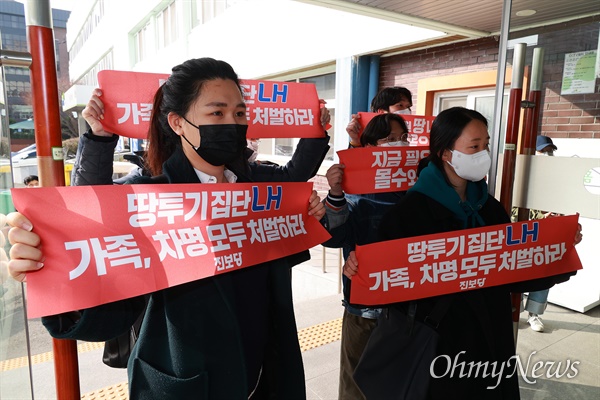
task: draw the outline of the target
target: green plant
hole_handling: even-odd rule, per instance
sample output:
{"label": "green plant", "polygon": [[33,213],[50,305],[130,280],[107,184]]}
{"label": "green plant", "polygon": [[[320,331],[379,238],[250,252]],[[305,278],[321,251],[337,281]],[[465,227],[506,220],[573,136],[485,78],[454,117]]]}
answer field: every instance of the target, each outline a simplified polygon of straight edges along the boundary
{"label": "green plant", "polygon": [[10,135],[11,138],[16,139],[26,139],[35,140],[35,135],[34,130],[26,129],[24,129],[20,131],[16,130],[11,130]]}

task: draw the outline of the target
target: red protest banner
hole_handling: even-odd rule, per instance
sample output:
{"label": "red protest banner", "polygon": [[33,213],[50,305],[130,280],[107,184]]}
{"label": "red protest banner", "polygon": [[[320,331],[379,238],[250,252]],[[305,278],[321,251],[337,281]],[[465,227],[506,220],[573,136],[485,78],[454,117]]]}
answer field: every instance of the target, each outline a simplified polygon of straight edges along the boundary
{"label": "red protest banner", "polygon": [[[411,145],[418,146],[429,146],[429,136],[432,124],[436,116],[424,116],[404,114],[400,116],[405,120],[408,130],[409,136],[408,140]],[[359,121],[361,129],[360,130],[361,133],[374,116],[378,115],[377,113],[367,112],[359,112],[360,117]]]}
{"label": "red protest banner", "polygon": [[27,276],[28,317],[32,318],[86,308],[159,290],[192,281],[244,268],[306,250],[328,239],[329,235],[316,219],[308,216],[307,202],[312,190],[312,183],[298,183],[127,185],[39,188],[34,190],[11,189],[15,207],[32,221],[36,232],[41,236],[45,267]]}
{"label": "red protest banner", "polygon": [[358,274],[352,278],[351,303],[371,305],[387,304],[540,278],[580,270],[582,266],[573,243],[577,227],[578,215],[573,215],[472,229],[381,242],[363,246],[357,246],[356,253],[359,263]]}
{"label": "red protest banner", "polygon": [[417,176],[416,172],[419,160],[429,155],[429,146],[406,146],[394,147],[378,146],[374,147],[357,148],[342,150],[337,152],[341,164],[345,165],[342,183],[342,187],[345,192],[351,194],[358,194],[403,191],[407,190],[415,184]]}
{"label": "red protest banner", "polygon": [[245,102],[247,106],[247,113],[249,126],[247,137],[252,138],[323,138],[324,130],[320,122],[320,111],[321,107],[315,85],[311,83],[284,82],[249,80],[243,79],[241,85]]}
{"label": "red protest banner", "polygon": [[122,136],[141,139],[146,139],[148,131],[154,96],[157,90],[168,78],[170,74],[147,73],[107,70],[103,70],[98,73],[99,88],[103,91],[101,98],[104,104],[104,119],[102,123],[106,131],[115,133]]}
{"label": "red protest banner", "polygon": [[[320,123],[320,104],[315,85],[311,83],[282,82],[251,80],[242,80],[241,85],[247,108],[247,116],[249,125],[247,138],[308,138],[323,137],[323,129]],[[105,106],[105,117],[103,123],[105,130],[124,136],[142,139],[146,138],[153,104],[153,98],[156,91],[170,75],[126,71],[104,70],[98,73],[99,86],[103,91],[102,100]]]}

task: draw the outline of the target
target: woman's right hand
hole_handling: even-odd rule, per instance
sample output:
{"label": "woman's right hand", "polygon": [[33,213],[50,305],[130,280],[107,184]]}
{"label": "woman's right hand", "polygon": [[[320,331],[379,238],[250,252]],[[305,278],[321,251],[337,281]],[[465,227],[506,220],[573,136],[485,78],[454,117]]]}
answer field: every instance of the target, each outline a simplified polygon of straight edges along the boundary
{"label": "woman's right hand", "polygon": [[93,92],[92,96],[90,100],[84,109],[81,114],[90,126],[93,134],[97,136],[103,136],[108,137],[112,136],[112,133],[105,131],[101,122],[104,118],[104,104],[100,98],[102,95],[102,91],[96,87]]}
{"label": "woman's right hand", "polygon": [[361,126],[359,121],[360,119],[360,114],[352,114],[350,123],[347,126],[346,130],[350,138],[350,142],[353,147],[360,147],[360,140]]}
{"label": "woman's right hand", "polygon": [[329,191],[331,195],[338,197],[342,196],[344,194],[342,189],[343,169],[346,167],[342,164],[334,164],[327,170],[326,175],[327,180],[330,187]]}
{"label": "woman's right hand", "polygon": [[358,260],[356,256],[356,252],[352,250],[349,254],[348,258],[347,258],[343,268],[343,274],[350,279],[358,272]]}
{"label": "woman's right hand", "polygon": [[24,282],[28,273],[37,271],[43,267],[44,256],[39,248],[40,242],[40,237],[36,233],[32,232],[33,227],[30,221],[21,213],[15,212],[7,215],[7,224],[11,227],[8,233],[9,242],[13,245],[10,249],[10,260],[8,263],[8,272],[15,280]]}

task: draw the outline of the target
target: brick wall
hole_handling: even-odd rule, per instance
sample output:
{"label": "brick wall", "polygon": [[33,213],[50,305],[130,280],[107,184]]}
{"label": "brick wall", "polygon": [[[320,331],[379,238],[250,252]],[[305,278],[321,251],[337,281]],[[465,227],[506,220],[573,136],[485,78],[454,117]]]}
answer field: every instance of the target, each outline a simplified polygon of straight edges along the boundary
{"label": "brick wall", "polygon": [[543,85],[542,102],[543,106],[540,117],[539,133],[556,138],[595,138],[600,139],[600,89],[599,82],[597,78],[594,93],[588,94],[575,94],[561,95],[565,54],[575,52],[594,50],[598,50],[599,25],[597,21],[588,24],[560,29],[552,29],[540,34],[538,44],[545,49],[543,73]]}
{"label": "brick wall", "polygon": [[498,54],[498,42],[493,38],[478,39],[456,44],[443,46],[382,58],[380,64],[380,87],[393,86],[405,86],[413,93],[413,105],[417,102],[418,79],[490,70],[497,70]]}
{"label": "brick wall", "polygon": [[[565,54],[579,51],[598,50],[599,22],[595,19],[586,21],[547,27],[536,31],[522,32],[520,36],[538,34],[538,46],[544,47],[545,51],[543,77],[542,109],[540,113],[539,133],[556,138],[600,138],[600,81],[596,79],[595,94],[560,95],[561,89]],[[493,38],[480,39],[382,58],[380,65],[380,87],[393,86],[404,86],[413,92],[413,103],[417,102],[417,88],[419,79],[497,69],[498,55],[498,42]],[[531,65],[532,49],[528,47],[525,65]],[[510,64],[512,51],[508,56]]]}

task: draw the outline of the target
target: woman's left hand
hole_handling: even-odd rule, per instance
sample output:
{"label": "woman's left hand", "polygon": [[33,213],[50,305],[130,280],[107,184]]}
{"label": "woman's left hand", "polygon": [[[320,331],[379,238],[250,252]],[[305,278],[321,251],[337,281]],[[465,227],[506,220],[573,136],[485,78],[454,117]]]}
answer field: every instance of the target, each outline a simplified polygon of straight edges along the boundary
{"label": "woman's left hand", "polygon": [[316,191],[313,190],[309,199],[308,215],[315,217],[319,221],[323,217],[325,213],[325,209],[323,204],[320,199]]}
{"label": "woman's left hand", "polygon": [[320,105],[321,103],[320,114],[320,122],[322,126],[326,131],[327,129],[331,119],[330,113],[328,109],[326,108],[325,104],[326,104],[325,100],[321,99],[319,99]]}
{"label": "woman's left hand", "polygon": [[[582,240],[582,227],[580,223],[578,223],[578,225],[575,236],[574,241],[574,245],[575,245],[579,244]],[[564,214],[560,214],[552,212],[548,212],[544,214],[544,218],[548,218],[557,217],[562,215]]]}
{"label": "woman's left hand", "polygon": [[582,228],[581,224],[578,223],[578,228],[575,235],[574,245],[576,245],[582,241],[582,236],[583,238],[581,231],[582,233]]}

